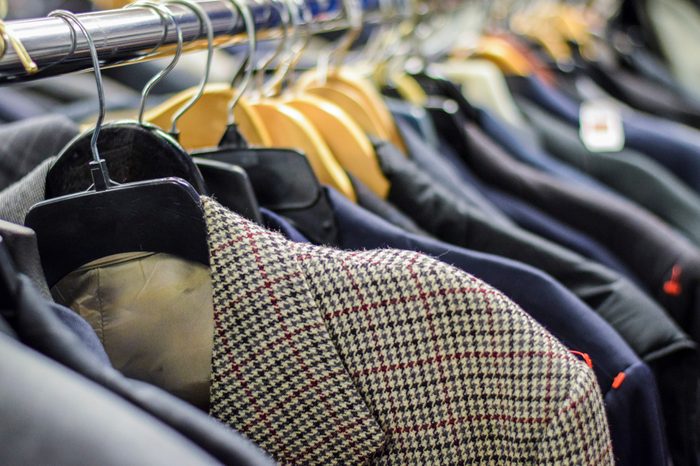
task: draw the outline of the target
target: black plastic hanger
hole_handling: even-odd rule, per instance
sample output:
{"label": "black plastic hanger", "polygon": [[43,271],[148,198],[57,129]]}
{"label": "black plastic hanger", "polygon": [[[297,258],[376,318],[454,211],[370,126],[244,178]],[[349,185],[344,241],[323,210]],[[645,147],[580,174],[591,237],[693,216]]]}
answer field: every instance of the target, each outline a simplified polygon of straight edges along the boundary
{"label": "black plastic hanger", "polygon": [[[131,6],[154,9],[160,16],[164,26],[163,38],[167,37],[169,24],[167,15],[175,26],[178,40],[176,52],[170,64],[150,80],[143,89],[138,121],[122,121],[105,124],[100,127],[100,136],[97,147],[101,155],[109,163],[111,179],[118,183],[134,182],[166,177],[177,177],[187,181],[200,193],[207,194],[204,181],[195,164],[173,136],[152,125],[143,123],[143,115],[146,101],[149,93],[174,67],[180,56],[182,49],[182,32],[169,10],[160,5],[149,2],[140,2]],[[92,179],[88,170],[84,169],[92,158],[91,142],[94,130],[90,130],[73,139],[61,152],[56,161],[49,170],[46,180],[46,199],[87,190],[92,184]],[[205,19],[200,17],[204,24]]]}
{"label": "black plastic hanger", "polygon": [[[293,149],[234,148],[229,150],[219,150],[214,153],[210,152],[197,153],[198,157],[206,158],[236,165],[244,169],[250,179],[258,202],[261,206],[269,209],[287,218],[293,224],[312,242],[317,244],[338,245],[338,230],[332,207],[323,188],[316,177],[306,157]],[[309,228],[302,227],[303,225],[313,225]]]}
{"label": "black plastic hanger", "polygon": [[[154,126],[136,122],[123,121],[104,124],[100,130],[98,148],[100,155],[109,165],[111,179],[118,183],[145,181],[165,177],[176,177],[187,181],[198,193],[207,194],[206,182],[189,155],[169,134]],[[89,130],[73,139],[61,152],[47,174],[45,195],[47,199],[88,190],[93,183],[89,170],[84,169],[93,158],[90,143],[94,130]]]}
{"label": "black plastic hanger", "polygon": [[460,87],[453,82],[427,72],[422,72],[412,75],[427,94],[433,96],[440,96],[455,101],[458,105],[459,109],[463,116],[471,121],[478,121],[478,112],[465,97]]}
{"label": "black plastic hanger", "polygon": [[[192,151],[193,157],[234,165],[246,171],[259,205],[274,211],[284,216],[294,224],[312,241],[318,244],[337,244],[338,232],[332,208],[323,189],[304,155],[292,149],[266,148],[250,148],[236,126],[233,110],[250,83],[254,70],[252,62],[255,55],[256,45],[254,23],[249,7],[244,2],[233,1],[245,23],[249,41],[249,48],[244,64],[234,78],[232,84],[236,82],[241,69],[245,71],[243,78],[229,107],[229,124],[217,148]],[[210,188],[215,185],[204,175]],[[299,225],[313,225],[313,228],[304,228]],[[218,196],[223,199],[224,193],[219,192]],[[314,221],[301,221],[312,217]]]}
{"label": "black plastic hanger", "polygon": [[97,143],[104,115],[104,93],[95,45],[87,30],[76,16],[69,12],[60,10],[51,14],[62,18],[70,25],[75,24],[86,37],[93,61],[100,107],[98,119],[91,140],[91,152],[93,159],[88,165],[92,183],[91,190],[47,200],[33,206],[24,222],[37,233],[40,254],[48,285],[52,286],[65,275],[86,263],[113,254],[140,251],[161,252],[209,265],[207,233],[203,207],[199,194],[191,184],[179,178],[167,178],[116,185],[109,177],[106,161],[100,157]]}
{"label": "black plastic hanger", "polygon": [[239,166],[219,161],[195,157],[194,161],[206,181],[210,194],[220,203],[227,208],[256,223],[262,225],[262,215],[253,187],[245,170]]}
{"label": "black plastic hanger", "polygon": [[[425,72],[421,72],[412,75],[429,97],[424,107],[430,116],[432,121],[443,140],[451,146],[463,158],[469,151],[467,142],[469,137],[465,129],[465,124],[469,121],[476,121],[478,117],[478,112],[468,101],[464,96],[459,86],[444,78]],[[395,90],[387,88],[382,91],[389,95],[398,94]]]}

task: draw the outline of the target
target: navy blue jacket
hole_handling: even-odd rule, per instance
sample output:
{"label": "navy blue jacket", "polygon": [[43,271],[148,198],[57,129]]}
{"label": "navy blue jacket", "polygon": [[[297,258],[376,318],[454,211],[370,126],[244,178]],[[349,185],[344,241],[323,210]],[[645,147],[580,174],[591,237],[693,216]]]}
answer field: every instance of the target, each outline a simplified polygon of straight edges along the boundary
{"label": "navy blue jacket", "polygon": [[[696,191],[700,193],[700,133],[682,125],[652,116],[639,114],[628,114],[623,117],[623,123],[625,134],[625,146],[645,154],[665,166]],[[508,82],[513,91],[517,93],[563,119],[573,126],[579,127],[579,104],[566,95],[542,83],[534,77],[509,77]]]}
{"label": "navy blue jacket", "polygon": [[611,193],[610,189],[590,176],[538,149],[516,135],[503,123],[493,116],[488,111],[475,107],[477,118],[476,122],[484,132],[497,141],[512,155],[518,160],[551,175],[563,180],[578,183],[590,188]]}

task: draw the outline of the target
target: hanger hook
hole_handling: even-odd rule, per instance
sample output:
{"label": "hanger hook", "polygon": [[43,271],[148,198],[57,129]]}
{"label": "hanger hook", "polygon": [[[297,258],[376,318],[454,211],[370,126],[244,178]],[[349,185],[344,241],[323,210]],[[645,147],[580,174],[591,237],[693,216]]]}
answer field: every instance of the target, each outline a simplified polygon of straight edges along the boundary
{"label": "hanger hook", "polygon": [[358,0],[342,0],[343,8],[348,21],[348,29],[339,40],[335,41],[336,45],[330,44],[324,53],[320,53],[317,62],[317,68],[320,74],[319,78],[321,83],[325,83],[328,78],[329,69],[332,67],[338,67],[342,64],[350,49],[362,30],[362,7]]}
{"label": "hanger hook", "polygon": [[303,53],[311,40],[313,23],[312,18],[312,12],[309,4],[302,0],[289,0],[292,2],[297,2],[297,12],[301,12],[304,28],[304,34],[299,44],[293,52],[293,54],[289,61],[288,65],[282,77],[282,82],[289,82],[286,80],[290,79],[292,72],[303,55]]}
{"label": "hanger hook", "polygon": [[[241,68],[246,70],[243,79],[234,96],[229,103],[228,112],[229,124],[231,125],[235,123],[234,109],[246,91],[250,83],[254,73],[254,67],[253,63],[257,48],[256,29],[250,6],[242,0],[231,0],[240,15],[243,19],[248,39],[248,45],[247,54]],[[235,75],[231,83],[232,90],[240,73],[240,69]]]}
{"label": "hanger hook", "polygon": [[99,108],[98,116],[91,139],[90,146],[93,159],[90,165],[93,181],[95,189],[99,191],[107,189],[112,183],[109,176],[105,162],[100,156],[97,145],[98,138],[105,116],[105,100],[103,84],[98,54],[93,38],[79,18],[71,12],[64,10],[54,10],[47,16],[61,18],[72,28],[71,23],[75,25],[80,29],[88,44],[93,65],[98,98]]}
{"label": "hanger hook", "polygon": [[191,9],[200,20],[200,30],[203,25],[207,35],[207,56],[204,74],[195,95],[187,102],[173,115],[170,133],[177,136],[177,124],[179,120],[202,96],[209,79],[213,55],[213,27],[210,19],[203,8],[195,2],[190,0],[168,0],[164,3],[170,4],[173,3],[182,5]]}
{"label": "hanger hook", "polygon": [[369,63],[373,63],[373,59],[376,55],[376,51],[379,47],[381,43],[386,31],[393,21],[392,15],[393,11],[392,0],[378,0],[378,4],[380,16],[380,22],[365,43],[360,52],[360,56],[365,57]]}
{"label": "hanger hook", "polygon": [[289,28],[291,31],[291,37],[287,37],[285,50],[286,54],[274,75],[268,82],[263,91],[263,96],[271,96],[276,94],[282,84],[297,60],[297,57],[303,49],[307,41],[308,33],[297,46],[298,31],[300,26],[299,14],[300,10],[298,5],[292,0],[282,0],[290,20]]}
{"label": "hanger hook", "polygon": [[129,5],[125,8],[132,8],[136,7],[153,9],[159,15],[164,25],[164,38],[163,43],[166,39],[169,31],[169,20],[175,26],[177,37],[177,43],[175,53],[169,64],[162,70],[148,81],[142,90],[141,95],[138,117],[138,123],[143,125],[143,119],[147,99],[151,91],[159,83],[172,71],[179,61],[182,52],[183,44],[183,35],[180,25],[176,20],[174,14],[167,8],[161,4],[157,4],[150,1],[140,1]]}
{"label": "hanger hook", "polygon": [[342,0],[343,6],[348,22],[348,30],[343,36],[335,49],[333,65],[337,67],[341,65],[353,44],[362,31],[363,12],[361,4],[359,0]]}
{"label": "hanger hook", "polygon": [[257,70],[256,79],[256,87],[260,94],[262,94],[264,85],[265,71],[282,52],[286,48],[289,38],[289,32],[291,19],[290,16],[291,16],[289,7],[284,0],[273,0],[273,3],[276,7],[276,9],[280,15],[280,19],[282,24],[282,30],[283,34],[273,53],[266,58]]}

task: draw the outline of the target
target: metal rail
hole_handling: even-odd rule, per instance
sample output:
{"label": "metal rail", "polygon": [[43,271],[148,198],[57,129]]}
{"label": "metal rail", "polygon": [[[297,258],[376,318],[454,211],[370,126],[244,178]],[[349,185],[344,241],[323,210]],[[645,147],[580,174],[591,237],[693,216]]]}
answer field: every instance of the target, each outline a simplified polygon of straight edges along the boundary
{"label": "metal rail", "polygon": [[[7,39],[4,53],[0,58],[0,83],[26,81],[78,71],[92,69],[88,45],[82,34],[72,35],[69,24],[59,18],[46,18],[10,21],[5,22],[6,29],[23,44],[29,55],[38,66],[38,72],[31,74],[26,71],[16,52]],[[77,15],[95,41],[101,65],[107,67],[162,57],[173,54],[177,40],[176,28],[170,27],[165,38],[163,20],[153,9],[141,8],[125,8]],[[244,26],[233,3],[228,0],[197,0],[198,4],[204,9],[211,20],[216,43],[219,47],[244,43],[246,39]],[[315,31],[320,32],[339,30],[347,27],[342,0],[304,0],[310,12]],[[272,39],[282,35],[279,8],[269,0],[249,0],[259,40]],[[182,31],[186,50],[200,50],[206,47],[205,35],[199,20],[195,13],[189,8],[180,4],[166,4],[172,12]],[[379,20],[379,0],[362,0],[365,22]]]}

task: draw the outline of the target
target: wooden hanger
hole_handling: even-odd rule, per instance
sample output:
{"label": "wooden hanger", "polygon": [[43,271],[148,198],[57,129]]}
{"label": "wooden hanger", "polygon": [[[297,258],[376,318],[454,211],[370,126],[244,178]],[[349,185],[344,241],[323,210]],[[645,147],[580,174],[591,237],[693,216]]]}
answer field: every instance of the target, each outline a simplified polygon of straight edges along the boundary
{"label": "wooden hanger", "polygon": [[457,48],[452,50],[450,54],[453,59],[482,58],[486,59],[496,64],[505,75],[519,76],[523,77],[531,75],[534,71],[528,59],[510,43],[501,37],[486,34],[480,38],[476,48]]}
{"label": "wooden hanger", "polygon": [[[217,146],[229,124],[229,105],[236,94],[233,85],[207,85],[211,66],[212,54],[210,49],[208,54],[202,81],[198,87],[183,91],[170,98],[146,114],[146,120],[167,129],[174,120],[178,120],[178,139],[186,149],[191,150]],[[260,118],[245,100],[238,95],[237,105],[233,109],[234,117],[241,131],[251,144],[263,145],[269,142],[269,137],[266,133],[265,126]],[[234,6],[239,9],[239,13],[244,14],[239,4],[234,1]],[[206,19],[198,14],[201,23]]]}
{"label": "wooden hanger", "polygon": [[378,196],[384,199],[388,196],[389,183],[381,170],[372,143],[357,123],[339,107],[321,98],[307,94],[294,96],[287,100],[286,104],[302,112],[317,129],[327,143],[333,155],[343,168],[355,176]]}
{"label": "wooden hanger", "polygon": [[510,25],[513,30],[517,33],[530,38],[536,42],[558,63],[563,63],[571,60],[571,49],[567,43],[567,39],[562,33],[560,27],[558,27],[559,19],[559,11],[556,5],[551,4],[547,2],[541,2],[533,6],[517,13],[511,18]]}
{"label": "wooden hanger", "polygon": [[[180,132],[180,142],[186,149],[191,150],[217,146],[227,127],[229,104],[236,91],[227,84],[209,84],[201,97],[181,118],[178,125]],[[241,132],[251,145],[269,146],[271,142],[266,126],[254,108],[246,99],[242,98],[234,108],[234,116]],[[197,89],[193,88],[181,92],[145,113],[145,120],[162,128],[168,128],[176,111],[195,95]]]}
{"label": "wooden hanger", "polygon": [[[352,201],[356,203],[356,196],[351,181],[334,156],[326,141],[315,126],[302,112],[288,104],[278,95],[299,51],[292,49],[288,34],[292,18],[291,9],[295,6],[290,2],[283,2],[281,11],[283,30],[283,36],[280,45],[259,69],[258,82],[260,88],[255,93],[258,99],[251,102],[251,107],[260,116],[269,136],[268,147],[296,149],[304,153],[320,182],[330,185]],[[288,54],[272,78],[266,83],[262,82],[265,70],[283,50],[284,48]]]}
{"label": "wooden hanger", "polygon": [[268,99],[264,99],[253,104],[253,108],[257,111],[265,123],[270,135],[270,143],[272,147],[291,148],[300,150],[306,155],[316,175],[320,181],[333,187],[355,203],[356,197],[352,184],[344,170],[336,160],[323,137],[310,121],[298,110],[289,105]]}
{"label": "wooden hanger", "polygon": [[353,72],[368,79],[374,89],[379,89],[388,84],[395,88],[402,98],[408,102],[418,106],[422,106],[428,101],[428,96],[417,81],[410,75],[400,70],[391,69],[389,58],[392,54],[392,49],[395,44],[401,41],[402,37],[398,35],[404,24],[396,19],[401,17],[400,13],[395,7],[394,2],[379,0],[379,8],[382,18],[380,24],[368,39],[364,47],[360,52],[358,62],[353,64]]}
{"label": "wooden hanger", "polygon": [[329,100],[343,109],[357,121],[367,133],[377,137],[391,142],[405,153],[406,148],[391,114],[378,91],[368,79],[343,67],[328,72],[325,82],[318,70],[311,70],[300,77],[296,85],[298,89],[313,93]]}
{"label": "wooden hanger", "polygon": [[[341,64],[349,49],[361,31],[362,25],[362,10],[351,1],[343,1],[343,6],[350,26],[348,30],[333,47],[333,52],[324,54],[319,61],[324,66],[309,71],[300,77],[297,83],[297,89],[313,92],[320,96],[330,100],[348,113],[351,117],[356,118],[365,131],[372,135],[388,140],[405,152],[406,148],[391,114],[379,93],[370,80],[357,73],[352,72]],[[330,58],[333,53],[335,59]],[[350,100],[356,103],[351,105]]]}
{"label": "wooden hanger", "polygon": [[[302,114],[315,128],[328,146],[332,155],[343,168],[357,177],[379,196],[386,197],[389,185],[380,168],[371,142],[361,127],[344,111],[340,107],[325,99],[307,92],[293,92],[288,90],[277,99],[269,99],[268,102],[276,103],[293,108]],[[306,34],[289,47],[291,54],[268,83],[267,89],[277,94],[284,88],[285,80],[291,76],[291,71],[301,56],[308,42],[309,36],[308,28]],[[298,31],[297,14],[290,14],[290,21],[294,32]],[[299,12],[295,5],[289,3],[289,12]]]}
{"label": "wooden hanger", "polygon": [[361,97],[351,89],[345,88],[338,86],[332,86],[311,85],[301,88],[299,91],[322,98],[332,103],[345,111],[362,129],[367,134],[383,139],[389,139],[389,133],[374,114],[368,111],[367,106],[363,104]]}

